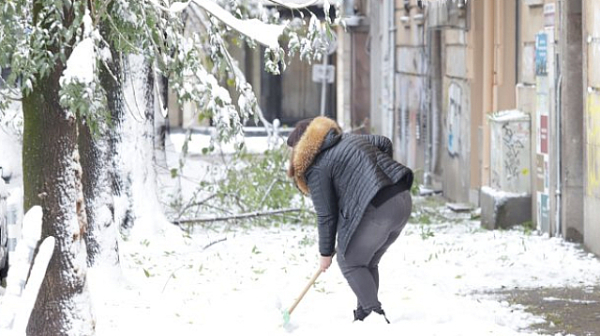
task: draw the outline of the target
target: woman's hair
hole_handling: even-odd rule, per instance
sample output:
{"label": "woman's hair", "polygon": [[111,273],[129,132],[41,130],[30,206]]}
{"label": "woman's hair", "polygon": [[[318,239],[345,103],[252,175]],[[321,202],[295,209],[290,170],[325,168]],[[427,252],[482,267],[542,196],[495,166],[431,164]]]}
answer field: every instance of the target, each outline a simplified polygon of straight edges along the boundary
{"label": "woman's hair", "polygon": [[307,128],[314,118],[307,118],[309,119],[304,119],[297,122],[294,129],[289,135],[287,139],[287,145],[290,147],[295,147],[295,146],[300,140],[302,136],[305,132]]}
{"label": "woman's hair", "polygon": [[307,118],[309,119],[304,119],[297,122],[293,131],[289,135],[287,139],[287,145],[293,149],[290,156],[290,161],[288,167],[287,173],[288,177],[293,178],[295,174],[295,170],[293,164],[294,152],[294,148],[299,141],[314,118]]}

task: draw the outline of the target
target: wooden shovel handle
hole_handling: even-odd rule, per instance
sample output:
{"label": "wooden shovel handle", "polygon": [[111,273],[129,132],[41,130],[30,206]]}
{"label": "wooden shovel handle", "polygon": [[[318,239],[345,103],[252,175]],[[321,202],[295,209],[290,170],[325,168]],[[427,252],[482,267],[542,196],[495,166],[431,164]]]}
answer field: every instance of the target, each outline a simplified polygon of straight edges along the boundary
{"label": "wooden shovel handle", "polygon": [[302,291],[299,296],[290,307],[288,310],[288,314],[292,315],[291,314],[296,307],[303,298],[310,288],[315,282],[322,272],[320,268],[319,268],[315,274],[312,277]]}
{"label": "wooden shovel handle", "polygon": [[[310,288],[315,282],[322,272],[321,268],[319,267],[317,271],[312,277],[302,291],[299,296],[295,301],[290,307],[287,312],[289,316],[303,298]],[[331,257],[333,258],[335,256],[336,252],[335,250]]]}

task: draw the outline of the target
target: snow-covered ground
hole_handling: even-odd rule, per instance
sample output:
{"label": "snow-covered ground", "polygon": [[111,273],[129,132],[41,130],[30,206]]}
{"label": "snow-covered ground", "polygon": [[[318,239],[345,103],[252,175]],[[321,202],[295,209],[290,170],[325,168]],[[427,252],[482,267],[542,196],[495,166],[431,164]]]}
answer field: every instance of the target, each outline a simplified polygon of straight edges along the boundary
{"label": "snow-covered ground", "polygon": [[[380,266],[381,280],[380,299],[392,324],[388,325],[375,314],[362,323],[351,322],[355,299],[335,263],[326,273],[322,274],[291,316],[290,324],[284,327],[282,311],[289,307],[317,269],[318,262],[316,226],[274,223],[271,227],[251,227],[216,224],[195,229],[193,234],[187,234],[175,227],[168,227],[164,234],[141,238],[132,237],[120,245],[122,273],[117,274],[112,270],[93,270],[90,279],[96,313],[98,335],[227,335],[232,334],[255,335],[315,335],[340,334],[348,336],[370,334],[383,335],[536,335],[524,329],[542,319],[482,292],[516,287],[523,288],[597,285],[600,279],[600,264],[596,258],[578,247],[561,239],[526,233],[522,230],[486,231],[479,228],[479,222],[466,219],[425,225],[410,222],[397,242],[384,257]],[[187,161],[192,166],[202,166],[202,162]]]}
{"label": "snow-covered ground", "polygon": [[477,222],[467,221],[463,223],[429,225],[433,237],[423,238],[420,225],[409,224],[396,244],[392,246],[380,265],[381,277],[380,299],[392,324],[387,326],[378,316],[371,316],[363,323],[351,323],[355,299],[336,265],[322,275],[291,316],[290,328],[283,328],[282,310],[290,305],[317,268],[316,232],[312,225],[222,230],[215,226],[186,237],[177,232],[143,241],[130,241],[121,245],[122,252],[123,280],[113,286],[107,286],[110,276],[101,285],[112,290],[95,299],[99,335],[161,334],[184,335],[223,335],[227,334],[262,335],[324,335],[328,333],[363,336],[366,331],[381,335],[527,335],[531,333],[518,331],[541,319],[508,304],[477,293],[507,287],[577,286],[598,284],[600,269],[598,261],[575,246],[560,239],[525,234],[521,231],[481,231]]}

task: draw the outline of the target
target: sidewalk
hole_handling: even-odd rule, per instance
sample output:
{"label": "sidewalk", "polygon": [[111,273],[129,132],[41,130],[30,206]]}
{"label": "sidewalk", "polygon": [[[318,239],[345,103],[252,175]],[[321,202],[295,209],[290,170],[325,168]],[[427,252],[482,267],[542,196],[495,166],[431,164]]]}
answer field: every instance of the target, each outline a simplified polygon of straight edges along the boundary
{"label": "sidewalk", "polygon": [[573,285],[577,287],[565,288],[516,289],[501,291],[496,293],[507,300],[512,305],[522,305],[526,307],[525,311],[544,318],[545,322],[532,325],[530,329],[535,332],[553,335],[558,333],[563,335],[592,336],[600,335],[600,287],[579,286]]}
{"label": "sidewalk", "polygon": [[[539,334],[558,335],[593,336],[600,335],[600,282],[590,285],[589,281],[573,281],[567,284],[547,286],[543,278],[540,274],[539,286],[520,286],[503,286],[498,290],[493,290],[482,293],[486,299],[494,299],[505,302],[510,306],[520,311],[524,311],[537,317],[541,317],[543,321],[534,323],[522,331],[529,331]],[[442,214],[444,200],[440,197],[427,199],[430,205],[423,208],[436,208],[437,212],[428,209],[429,213]],[[573,266],[568,263],[563,263],[564,273],[569,273]],[[581,245],[564,242],[580,250],[581,254],[586,254]]]}

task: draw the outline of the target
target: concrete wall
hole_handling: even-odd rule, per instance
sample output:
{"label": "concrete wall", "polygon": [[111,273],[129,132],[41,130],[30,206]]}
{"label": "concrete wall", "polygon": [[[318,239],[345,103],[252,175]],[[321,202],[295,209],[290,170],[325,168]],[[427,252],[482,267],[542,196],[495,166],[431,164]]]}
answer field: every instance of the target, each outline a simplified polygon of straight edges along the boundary
{"label": "concrete wall", "polygon": [[441,188],[445,197],[453,201],[478,203],[477,194],[471,191],[479,189],[478,178],[473,184],[471,176],[471,167],[479,164],[477,152],[470,148],[478,128],[473,126],[471,100],[478,95],[471,92],[472,84],[475,77],[474,64],[477,57],[474,52],[472,33],[468,31],[469,13],[466,9],[457,8],[455,3],[433,3],[424,9],[418,8],[416,0],[410,0],[408,10],[403,1],[396,1],[396,109],[397,156],[418,172],[417,179],[428,187],[436,189]]}
{"label": "concrete wall", "polygon": [[517,25],[516,8],[517,3],[516,0],[496,0],[496,18],[495,22],[496,26],[495,33],[496,46],[495,55],[495,74],[494,83],[496,87],[496,92],[494,100],[495,111],[513,110],[516,106],[515,85],[517,84],[516,72],[517,68],[516,41],[516,29]]}
{"label": "concrete wall", "polygon": [[518,78],[518,82],[533,85],[536,83],[535,76],[535,66],[534,62],[535,52],[535,35],[544,28],[543,6],[530,6],[524,1],[520,1],[520,6],[519,11],[520,15],[519,20],[519,42],[518,46],[519,50],[519,61],[520,59]]}
{"label": "concrete wall", "polygon": [[584,126],[584,229],[584,244],[596,254],[600,254],[600,21],[596,18],[600,17],[600,2],[596,0],[585,0],[583,9],[584,17],[584,59],[583,63],[584,75],[584,87],[586,99]]}
{"label": "concrete wall", "polygon": [[397,159],[405,163],[417,172],[417,182],[422,183],[423,179],[422,173],[424,169],[425,138],[423,132],[423,125],[425,113],[424,107],[427,102],[427,67],[424,23],[418,20],[423,11],[417,7],[417,0],[411,0],[409,11],[404,8],[404,1],[396,0],[396,59],[395,71],[396,77],[395,100],[395,138],[397,139],[395,149]]}
{"label": "concrete wall", "polygon": [[[517,73],[516,28],[516,0],[504,0],[503,1],[469,2],[471,16],[465,24],[466,30],[445,30],[445,46],[444,94],[447,104],[444,111],[445,123],[446,156],[444,160],[444,195],[455,201],[477,204],[479,200],[479,188],[489,182],[489,163],[490,151],[488,113],[516,108],[516,98],[515,89]],[[486,7],[491,7],[493,21],[484,20]],[[458,125],[455,121],[457,106],[463,111]],[[485,73],[490,73],[489,82],[485,82]],[[486,54],[486,46],[492,49]],[[486,89],[488,99],[486,104]]]}
{"label": "concrete wall", "polygon": [[477,155],[471,147],[471,87],[467,70],[472,66],[467,61],[468,46],[467,41],[467,31],[455,29],[453,30],[445,30],[443,34],[443,44],[445,60],[444,69],[443,87],[444,93],[442,103],[444,120],[443,135],[444,152],[443,159],[443,193],[445,197],[457,202],[469,202],[471,155]]}
{"label": "concrete wall", "polygon": [[583,87],[582,50],[583,46],[582,39],[582,0],[565,1],[561,13],[561,23],[559,38],[559,50],[561,62],[560,69],[562,75],[560,115],[560,128],[559,133],[561,146],[560,150],[561,162],[560,180],[561,184],[559,188],[562,192],[560,197],[559,210],[563,237],[571,241],[582,242],[584,234],[583,167]]}
{"label": "concrete wall", "polygon": [[370,25],[370,38],[368,47],[370,58],[370,70],[372,75],[370,79],[371,100],[370,105],[370,132],[377,134],[383,134],[383,126],[382,122],[383,108],[383,102],[381,98],[384,88],[384,78],[382,57],[384,54],[383,35],[387,30],[386,19],[383,15],[382,7],[384,6],[383,2],[377,1],[370,2],[369,18],[370,22],[377,23]]}
{"label": "concrete wall", "polygon": [[482,184],[482,159],[483,149],[482,129],[485,116],[483,102],[483,77],[484,61],[483,56],[484,36],[483,32],[484,22],[483,2],[479,1],[475,1],[471,3],[470,30],[467,36],[468,42],[468,57],[469,61],[472,65],[468,74],[471,85],[471,126],[470,130],[471,146],[472,151],[470,157],[470,193],[469,197],[472,204],[479,204],[479,191]]}

